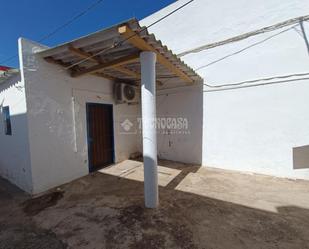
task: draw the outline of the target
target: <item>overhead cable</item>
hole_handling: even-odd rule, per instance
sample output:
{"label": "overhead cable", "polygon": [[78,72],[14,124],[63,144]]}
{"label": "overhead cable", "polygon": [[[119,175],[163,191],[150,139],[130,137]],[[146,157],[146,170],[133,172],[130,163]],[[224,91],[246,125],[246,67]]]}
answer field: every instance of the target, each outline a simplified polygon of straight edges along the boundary
{"label": "overhead cable", "polygon": [[237,89],[246,88],[256,87],[270,85],[286,83],[289,83],[298,81],[309,80],[309,77],[303,77],[305,78],[300,78],[284,80],[269,82],[255,84],[249,85],[244,85],[231,87],[221,88],[215,89],[203,90],[203,92],[211,92],[224,91]]}
{"label": "overhead cable", "polygon": [[196,71],[200,70],[209,66],[217,63],[223,60],[228,58],[245,51],[251,48],[267,41],[275,37],[288,31],[292,29],[296,29],[294,28],[299,25],[295,25],[291,27],[281,31],[262,40],[252,44],[237,51],[224,56],[220,58],[206,64],[198,67],[199,68],[193,69]]}
{"label": "overhead cable", "polygon": [[[235,83],[229,83],[217,85],[210,85],[206,83],[202,84],[210,88],[216,89],[225,88],[220,90],[231,89],[235,89],[235,85],[238,89],[239,87],[240,86],[247,87],[258,86],[255,84],[250,84],[253,83],[262,82],[264,83],[259,83],[258,85],[261,85],[273,84],[282,82],[283,81],[266,82],[264,81],[277,80],[281,80],[290,78],[294,77],[309,76],[309,72],[304,72],[306,73],[297,73],[293,74],[276,76],[264,78],[243,81]],[[308,79],[308,77],[304,77],[306,78],[298,78],[294,79],[286,80],[283,82],[293,81],[297,80]],[[249,84],[250,85],[245,85],[245,84]]]}
{"label": "overhead cable", "polygon": [[209,49],[224,45],[230,43],[235,42],[249,38],[249,37],[272,31],[291,25],[298,23],[302,21],[308,21],[309,19],[309,15],[304,15],[306,16],[302,16],[290,19],[276,24],[265,27],[246,33],[230,38],[220,41],[204,45],[191,49],[188,50],[178,54],[177,56],[181,57],[189,54],[196,53]]}
{"label": "overhead cable", "polygon": [[[97,0],[89,6],[84,10],[66,22],[56,28],[51,32],[45,35],[37,41],[41,42],[49,38],[55,34],[59,31],[68,26],[72,23],[78,19],[83,16],[92,9],[93,9],[99,5],[100,3],[104,1],[105,0]],[[18,54],[14,54],[16,55],[11,56],[4,60],[0,62],[0,64],[6,63],[6,62],[10,61],[18,56]]]}
{"label": "overhead cable", "polygon": [[170,12],[157,20],[153,22],[149,25],[136,32],[132,35],[119,42],[114,43],[114,44],[95,53],[67,67],[65,67],[66,70],[76,66],[88,60],[104,53],[110,50],[118,47],[130,39],[135,36],[152,26],[153,26],[158,23],[170,16],[194,1],[195,0],[191,0]]}

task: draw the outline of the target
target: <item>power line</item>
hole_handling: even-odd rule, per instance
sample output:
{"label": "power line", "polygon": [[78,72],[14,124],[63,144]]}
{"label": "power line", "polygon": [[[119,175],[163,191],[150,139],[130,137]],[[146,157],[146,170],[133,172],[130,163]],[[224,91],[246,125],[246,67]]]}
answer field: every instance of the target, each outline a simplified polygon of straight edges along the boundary
{"label": "power line", "polygon": [[47,39],[62,29],[68,26],[72,23],[78,19],[83,16],[92,9],[99,5],[100,3],[104,1],[105,0],[98,0],[92,4],[83,11],[75,16],[73,18],[66,22],[62,25],[58,27],[53,31],[43,37],[39,40],[39,42],[43,41]]}
{"label": "power line", "polygon": [[101,50],[96,53],[95,53],[90,56],[83,59],[67,67],[65,67],[66,70],[76,66],[86,61],[103,53],[111,49],[119,47],[121,45],[130,39],[135,36],[152,26],[153,26],[161,21],[165,19],[171,15],[175,13],[183,8],[194,1],[195,0],[190,0],[184,4],[160,18],[149,25],[136,32],[132,35],[121,41],[112,45],[111,46]]}
{"label": "power line", "polygon": [[308,54],[309,54],[309,43],[307,38],[306,31],[302,20],[300,23],[300,25],[301,31],[303,35],[304,42],[305,42]]}
{"label": "power line", "polygon": [[222,57],[207,64],[199,67],[193,70],[197,71],[209,66],[217,63],[223,60],[240,53],[251,48],[267,41],[277,36],[290,30],[295,28],[295,27],[299,25],[295,25],[289,28],[279,32],[264,39],[258,42],[252,44],[244,48],[232,53]]}
{"label": "power line", "polygon": [[[40,42],[41,42],[49,38],[64,28],[68,26],[75,21],[86,14],[88,12],[96,7],[102,2],[105,0],[97,0],[89,6],[84,10],[66,22],[59,26],[49,33],[45,35],[37,41]],[[0,64],[10,61],[18,56],[18,54],[16,54],[0,62]]]}
{"label": "power line", "polygon": [[158,23],[163,20],[169,16],[173,14],[179,10],[183,8],[195,0],[191,0],[189,1],[177,8],[166,15],[160,18],[156,21],[149,25],[147,28],[149,28],[154,25]]}
{"label": "power line", "polygon": [[269,85],[279,84],[286,83],[294,82],[296,81],[309,80],[309,77],[305,77],[303,78],[291,79],[278,81],[268,82],[256,84],[248,85],[238,86],[227,88],[219,89],[203,90],[203,92],[211,92],[222,91],[238,89],[245,88],[255,87]]}
{"label": "power line", "polygon": [[209,49],[224,45],[230,43],[235,42],[249,38],[249,37],[268,32],[276,30],[302,21],[308,21],[309,19],[309,15],[305,15],[307,16],[302,16],[290,19],[276,24],[272,25],[253,31],[246,33],[230,38],[217,42],[200,46],[183,52],[177,55],[177,56],[181,57],[192,53],[196,53]]}
{"label": "power line", "polygon": [[10,61],[15,58],[19,56],[18,55],[17,53],[11,56],[6,59],[4,59],[4,60],[0,62],[0,64],[3,64],[9,61]]}
{"label": "power line", "polygon": [[[257,85],[257,84],[251,85],[242,86],[242,85],[250,83],[254,83],[258,82],[265,81],[280,79],[285,79],[293,77],[308,76],[309,76],[309,72],[305,72],[307,73],[298,73],[286,75],[276,76],[265,78],[258,79],[252,80],[248,80],[240,82],[234,83],[230,83],[218,85],[210,85],[205,83],[202,85],[204,85],[210,88],[216,88],[228,87],[224,89],[220,89],[220,90],[231,89],[236,89],[232,87],[238,86],[246,87],[258,86]],[[259,86],[260,85],[272,84],[282,82],[280,81],[276,81],[274,82],[266,82],[258,84]],[[294,79],[288,81],[293,81],[303,79],[308,79],[306,78],[300,78],[298,79]],[[212,91],[214,90],[209,90]]]}

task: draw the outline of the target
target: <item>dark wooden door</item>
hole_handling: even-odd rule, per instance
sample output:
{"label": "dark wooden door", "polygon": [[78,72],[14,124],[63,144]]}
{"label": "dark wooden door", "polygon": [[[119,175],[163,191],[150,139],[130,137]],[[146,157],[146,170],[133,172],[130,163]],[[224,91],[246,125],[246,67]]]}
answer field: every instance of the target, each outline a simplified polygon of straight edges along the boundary
{"label": "dark wooden door", "polygon": [[97,170],[103,167],[114,163],[114,145],[113,122],[113,109],[112,105],[102,104],[96,104],[88,103],[87,106],[88,135],[88,142],[89,164],[89,168],[90,172]]}

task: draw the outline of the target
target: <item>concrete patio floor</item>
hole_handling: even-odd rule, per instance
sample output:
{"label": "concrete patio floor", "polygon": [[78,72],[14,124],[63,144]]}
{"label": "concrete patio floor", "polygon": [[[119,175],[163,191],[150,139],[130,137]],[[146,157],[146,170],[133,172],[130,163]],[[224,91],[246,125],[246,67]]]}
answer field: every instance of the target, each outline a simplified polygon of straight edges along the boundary
{"label": "concrete patio floor", "polygon": [[141,162],[127,160],[117,165],[106,168],[53,190],[33,199],[17,189],[4,180],[0,180],[0,249],[17,248],[45,249],[72,248],[201,248],[209,249],[272,248],[304,249],[309,247],[309,181],[281,179],[259,175],[252,175],[188,165],[167,161],[159,161],[160,207],[154,210],[145,209],[143,203],[143,166]]}

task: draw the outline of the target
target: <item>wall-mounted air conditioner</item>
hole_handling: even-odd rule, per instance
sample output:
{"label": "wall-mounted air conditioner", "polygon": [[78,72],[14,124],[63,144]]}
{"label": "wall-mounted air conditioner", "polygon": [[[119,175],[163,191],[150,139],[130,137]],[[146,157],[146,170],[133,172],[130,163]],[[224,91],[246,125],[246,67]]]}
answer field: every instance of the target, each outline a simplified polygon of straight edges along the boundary
{"label": "wall-mounted air conditioner", "polygon": [[115,83],[114,86],[114,97],[117,104],[124,103],[129,103],[133,104],[134,103],[138,103],[140,99],[140,95],[139,88],[135,86],[129,84],[123,83]]}

